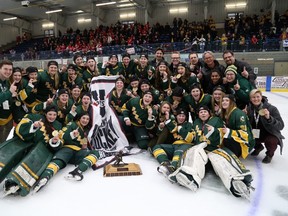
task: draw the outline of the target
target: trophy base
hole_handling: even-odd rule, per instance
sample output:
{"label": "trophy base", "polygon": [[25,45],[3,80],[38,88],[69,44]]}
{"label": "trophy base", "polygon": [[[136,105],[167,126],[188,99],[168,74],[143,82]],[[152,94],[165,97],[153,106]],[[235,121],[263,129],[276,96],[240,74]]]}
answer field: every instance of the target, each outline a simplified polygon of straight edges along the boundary
{"label": "trophy base", "polygon": [[134,163],[126,163],[118,165],[110,164],[104,167],[104,171],[103,176],[106,177],[123,176],[141,175],[142,175],[142,173],[141,169],[139,165]]}

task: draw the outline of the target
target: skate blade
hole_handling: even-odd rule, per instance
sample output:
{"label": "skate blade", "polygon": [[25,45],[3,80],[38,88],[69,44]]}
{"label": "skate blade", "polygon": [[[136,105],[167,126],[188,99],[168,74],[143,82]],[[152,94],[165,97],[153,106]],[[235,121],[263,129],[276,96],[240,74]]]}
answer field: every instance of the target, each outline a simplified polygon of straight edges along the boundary
{"label": "skate blade", "polygon": [[67,175],[64,177],[66,180],[73,181],[81,181],[82,179],[81,178],[77,176],[77,177],[71,175]]}
{"label": "skate blade", "polygon": [[35,186],[33,190],[33,194],[37,193],[48,183],[48,179],[44,178],[43,179],[42,178],[36,186]]}
{"label": "skate blade", "polygon": [[9,190],[3,192],[3,194],[1,198],[5,198],[7,196],[11,194],[13,194],[19,190],[20,188],[18,185],[17,186],[13,186],[9,188]]}
{"label": "skate blade", "polygon": [[193,182],[195,181],[191,181],[182,173],[178,173],[176,176],[177,181],[180,185],[185,187],[189,189],[194,192],[196,192],[198,189],[197,185]]}

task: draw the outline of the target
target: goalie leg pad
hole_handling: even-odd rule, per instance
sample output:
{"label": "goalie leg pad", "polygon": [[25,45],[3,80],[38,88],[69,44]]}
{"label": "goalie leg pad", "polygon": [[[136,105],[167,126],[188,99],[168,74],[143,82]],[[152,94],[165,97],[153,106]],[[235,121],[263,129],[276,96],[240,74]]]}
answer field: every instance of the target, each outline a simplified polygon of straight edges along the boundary
{"label": "goalie leg pad", "polygon": [[[201,180],[204,178],[205,174],[205,166],[208,161],[208,159],[207,155],[204,150],[204,149],[207,145],[208,144],[204,142],[199,144],[188,149],[185,154],[183,158],[183,162],[181,166],[173,173],[169,175],[169,179],[172,181],[177,182],[183,186],[187,187],[192,190],[194,191],[198,189],[199,188],[201,184]],[[195,188],[195,183],[197,187]]]}
{"label": "goalie leg pad", "polygon": [[[245,184],[241,184],[241,185],[245,185],[245,188],[243,188],[242,192],[245,191],[249,190],[250,184],[252,180],[252,175],[250,171],[246,169],[242,163],[239,160],[236,155],[230,152],[228,152],[222,149],[217,149],[207,154],[209,159],[210,160],[215,172],[220,178],[224,185],[233,195],[237,197],[242,196],[242,195],[247,197],[247,192],[245,196],[233,186],[233,181],[241,181]],[[236,184],[239,186],[240,184]]]}

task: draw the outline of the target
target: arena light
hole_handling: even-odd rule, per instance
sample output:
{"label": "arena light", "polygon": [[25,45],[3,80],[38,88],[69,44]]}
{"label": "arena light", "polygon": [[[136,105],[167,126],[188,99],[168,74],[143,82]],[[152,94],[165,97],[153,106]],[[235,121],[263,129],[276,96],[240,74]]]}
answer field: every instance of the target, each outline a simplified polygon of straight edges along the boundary
{"label": "arena light", "polygon": [[78,10],[74,13],[83,13],[85,11],[81,10]]}
{"label": "arena light", "polygon": [[60,12],[62,12],[62,9],[58,9],[56,10],[47,11],[44,13],[48,14]]}
{"label": "arena light", "polygon": [[109,2],[105,3],[101,3],[95,5],[97,6],[102,6],[109,5],[116,4],[116,2]]}
{"label": "arena light", "polygon": [[242,8],[246,7],[247,3],[243,2],[238,2],[240,3],[231,4],[227,4],[225,5],[227,9],[236,8]]}
{"label": "arena light", "polygon": [[53,28],[54,27],[54,23],[43,23],[42,26],[42,28]]}
{"label": "arena light", "polygon": [[127,13],[123,14],[120,14],[120,18],[122,19],[127,18],[132,18],[136,16],[136,13]]}
{"label": "arena light", "polygon": [[275,59],[273,58],[257,58],[258,61],[273,61]]}
{"label": "arena light", "polygon": [[130,7],[135,5],[132,3],[126,3],[128,4],[122,4],[116,6],[118,7]]}
{"label": "arena light", "polygon": [[77,23],[87,23],[92,21],[91,18],[87,19],[83,18],[79,18],[77,21],[79,22]]}
{"label": "arena light", "polygon": [[4,18],[3,21],[5,21],[16,20],[18,18],[16,17],[12,17],[10,18]]}
{"label": "arena light", "polygon": [[188,12],[188,8],[186,7],[182,8],[171,8],[169,11],[169,13],[173,14],[176,13],[184,13]]}

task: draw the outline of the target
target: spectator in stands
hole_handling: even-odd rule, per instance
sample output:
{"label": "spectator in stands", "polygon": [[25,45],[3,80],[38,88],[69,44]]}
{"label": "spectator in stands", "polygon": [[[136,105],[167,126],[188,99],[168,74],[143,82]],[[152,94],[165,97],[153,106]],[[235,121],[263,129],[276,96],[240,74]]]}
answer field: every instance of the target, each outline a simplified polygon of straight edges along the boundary
{"label": "spectator in stands", "polygon": [[284,129],[284,123],[280,114],[277,108],[268,102],[268,99],[264,96],[263,96],[261,91],[257,89],[253,89],[250,93],[250,103],[247,109],[247,114],[253,129],[255,141],[256,141],[255,148],[251,155],[256,156],[264,149],[262,142],[266,148],[266,155],[262,162],[265,163],[270,163],[273,157],[278,145],[280,145],[280,153],[282,154],[283,143],[282,139],[284,139],[280,131]]}
{"label": "spectator in stands", "polygon": [[164,50],[160,47],[158,47],[155,52],[155,58],[148,63],[155,68],[156,68],[161,60],[164,60]]}
{"label": "spectator in stands", "polygon": [[13,68],[13,63],[8,60],[4,60],[0,62],[0,105],[1,103],[0,110],[0,143],[4,142],[8,136],[10,131],[12,128],[12,115],[10,107],[12,99],[12,97],[17,95],[17,86],[13,82],[10,86],[9,83],[9,79],[12,74]]}
{"label": "spectator in stands", "polygon": [[252,68],[248,63],[241,61],[237,60],[235,57],[233,52],[229,50],[227,50],[223,52],[223,58],[226,64],[226,68],[231,65],[232,65],[236,66],[237,70],[237,73],[244,77],[245,78],[255,87],[255,81],[257,77]]}
{"label": "spectator in stands", "polygon": [[225,33],[223,33],[221,39],[221,44],[222,52],[223,52],[227,49],[228,39],[229,38],[227,38]]}

